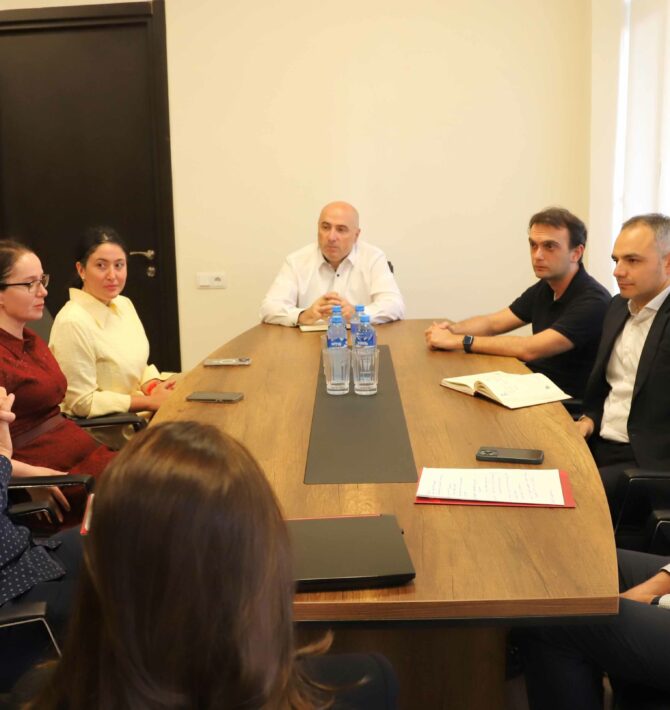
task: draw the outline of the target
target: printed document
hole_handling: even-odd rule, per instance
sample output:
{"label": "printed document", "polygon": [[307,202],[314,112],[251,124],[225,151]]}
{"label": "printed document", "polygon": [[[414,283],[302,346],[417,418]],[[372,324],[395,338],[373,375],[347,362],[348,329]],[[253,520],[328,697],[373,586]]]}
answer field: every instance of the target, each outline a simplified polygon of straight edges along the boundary
{"label": "printed document", "polygon": [[530,505],[564,506],[565,502],[559,469],[474,468],[470,469],[424,468],[421,477],[417,491],[417,498],[442,499]]}

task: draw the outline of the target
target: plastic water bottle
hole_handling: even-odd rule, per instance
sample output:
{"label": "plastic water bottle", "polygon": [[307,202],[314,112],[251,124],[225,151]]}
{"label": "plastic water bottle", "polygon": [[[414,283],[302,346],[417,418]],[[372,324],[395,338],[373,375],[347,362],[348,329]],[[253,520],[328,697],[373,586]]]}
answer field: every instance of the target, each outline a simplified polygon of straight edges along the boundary
{"label": "plastic water bottle", "polygon": [[338,314],[333,314],[331,318],[328,326],[326,339],[327,339],[327,348],[347,348],[347,338],[346,327],[344,323],[342,315]]}
{"label": "plastic water bottle", "polygon": [[357,334],[360,324],[360,319],[364,312],[364,305],[356,305],[354,314],[350,320],[350,325],[351,341],[353,346],[355,344],[356,332]]}
{"label": "plastic water bottle", "polygon": [[362,313],[360,325],[355,337],[352,357],[354,376],[354,389],[356,394],[363,395],[372,395],[377,393],[379,354],[376,345],[376,335],[374,327],[370,323],[370,316]]}
{"label": "plastic water bottle", "polygon": [[342,315],[334,314],[330,320],[326,336],[326,349],[323,353],[327,392],[332,395],[343,395],[349,393],[350,375],[350,354],[347,344],[347,331]]}
{"label": "plastic water bottle", "polygon": [[330,326],[332,322],[333,317],[337,315],[342,316],[342,309],[340,305],[333,305],[331,311],[331,316],[328,322]]}
{"label": "plastic water bottle", "polygon": [[377,343],[375,329],[370,323],[370,315],[363,313],[360,318],[360,325],[354,339],[354,347],[375,347]]}

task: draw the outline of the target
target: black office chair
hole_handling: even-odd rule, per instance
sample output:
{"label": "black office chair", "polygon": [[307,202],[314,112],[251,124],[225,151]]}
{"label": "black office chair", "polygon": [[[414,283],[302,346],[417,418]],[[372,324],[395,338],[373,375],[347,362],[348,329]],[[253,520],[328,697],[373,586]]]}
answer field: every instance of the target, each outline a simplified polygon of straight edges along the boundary
{"label": "black office chair", "polygon": [[641,685],[625,684],[614,688],[613,699],[613,710],[670,710],[670,693]]}
{"label": "black office chair", "polygon": [[670,472],[631,468],[623,472],[615,492],[615,502],[619,511],[615,526],[615,537],[617,546],[621,548],[661,554],[670,554],[669,534],[670,526]]}
{"label": "black office chair", "polygon": [[94,487],[94,478],[87,474],[65,474],[61,476],[12,477],[8,485],[8,494],[9,502],[7,514],[14,523],[28,527],[34,533],[40,535],[49,535],[58,531],[60,525],[53,502],[47,498],[34,500],[30,499],[26,500],[26,491],[31,488],[58,487],[72,490],[81,489],[84,493],[81,513]]}
{"label": "black office chair", "polygon": [[[0,707],[10,707],[9,693],[19,679],[37,664],[60,656],[59,644],[47,618],[47,606],[45,602],[18,602],[7,603],[0,610],[0,658],[4,659],[0,665]],[[7,489],[11,500],[7,511],[11,520],[17,524],[27,526],[36,534],[52,534],[58,530],[58,521],[53,504],[48,499],[15,503],[11,502],[12,493],[30,488],[56,485],[60,488],[82,487],[87,494],[91,493],[94,483],[93,476],[79,474],[75,475],[11,478]]]}
{"label": "black office chair", "polygon": [[578,398],[571,398],[561,402],[571,416],[575,421],[579,419],[583,412],[583,400]]}
{"label": "black office chair", "polygon": [[670,556],[670,509],[654,509],[650,515],[648,522],[648,526],[651,530],[651,540],[649,548],[650,553],[666,556]]}
{"label": "black office chair", "polygon": [[[60,648],[46,617],[47,606],[45,602],[31,603],[21,601],[5,604],[0,611],[0,658],[4,659],[0,665],[0,709],[7,698],[1,696],[9,692],[20,677],[36,664],[60,656]],[[34,534],[48,535],[57,531],[59,525],[53,503],[49,500],[31,500],[19,502],[11,502],[16,492],[38,487],[80,488],[89,496],[93,490],[95,479],[87,474],[56,476],[12,477],[8,485],[9,503],[7,513],[12,522],[29,527]]]}
{"label": "black office chair", "polygon": [[80,427],[84,429],[106,427],[116,427],[130,425],[134,431],[136,433],[146,427],[148,423],[147,419],[131,412],[124,412],[89,418],[83,417],[68,417]]}
{"label": "black office chair", "polygon": [[[47,618],[47,605],[43,602],[19,602],[6,603],[0,611],[0,657],[4,660],[0,665],[0,708],[10,706],[9,693],[17,681],[36,664],[60,657],[59,645]],[[53,505],[48,499],[16,503],[11,502],[12,493],[30,488],[56,485],[61,488],[82,487],[88,494],[92,491],[94,480],[90,475],[75,475],[11,478],[8,488],[10,503],[7,511],[11,520],[20,525],[25,525],[37,534],[51,534],[57,530],[58,522]]]}
{"label": "black office chair", "polygon": [[18,602],[4,605],[0,612],[0,655],[4,661],[0,664],[0,707],[10,707],[8,695],[19,679],[37,664],[60,657],[61,651],[57,640],[47,618],[47,604],[43,602]]}
{"label": "black office chair", "polygon": [[29,328],[47,343],[49,342],[50,334],[54,320],[48,308],[46,306],[43,310],[43,314],[41,319],[29,322]]}

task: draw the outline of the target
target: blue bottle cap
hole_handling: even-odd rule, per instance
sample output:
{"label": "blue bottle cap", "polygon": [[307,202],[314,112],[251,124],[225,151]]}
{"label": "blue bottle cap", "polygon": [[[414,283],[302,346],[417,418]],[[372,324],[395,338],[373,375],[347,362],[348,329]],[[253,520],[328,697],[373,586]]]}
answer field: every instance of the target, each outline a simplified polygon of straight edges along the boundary
{"label": "blue bottle cap", "polygon": [[333,315],[342,313],[342,309],[340,305],[333,305],[332,308],[332,313]]}
{"label": "blue bottle cap", "polygon": [[362,313],[364,310],[365,306],[360,304],[355,306],[355,311],[358,312]]}
{"label": "blue bottle cap", "polygon": [[343,322],[343,319],[341,315],[337,314],[333,314],[331,322],[334,324],[339,324]]}
{"label": "blue bottle cap", "polygon": [[361,321],[361,323],[370,323],[370,317],[369,315],[364,313],[365,314],[362,314],[360,319]]}

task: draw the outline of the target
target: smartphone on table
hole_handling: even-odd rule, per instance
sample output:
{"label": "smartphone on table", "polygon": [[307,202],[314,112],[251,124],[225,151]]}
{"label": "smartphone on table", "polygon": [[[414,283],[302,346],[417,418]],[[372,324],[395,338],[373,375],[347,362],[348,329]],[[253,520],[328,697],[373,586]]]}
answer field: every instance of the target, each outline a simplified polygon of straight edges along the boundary
{"label": "smartphone on table", "polygon": [[491,462],[500,462],[511,463],[530,464],[537,465],[542,463],[544,459],[544,453],[542,450],[526,449],[517,449],[489,446],[481,446],[476,454],[476,459],[480,461]]}
{"label": "smartphone on table", "polygon": [[251,357],[238,357],[236,358],[208,358],[203,363],[205,367],[234,366],[243,366],[251,364]]}
{"label": "smartphone on table", "polygon": [[190,393],[186,398],[187,401],[202,402],[225,403],[230,403],[242,400],[244,396],[242,392],[215,392],[198,391]]}

